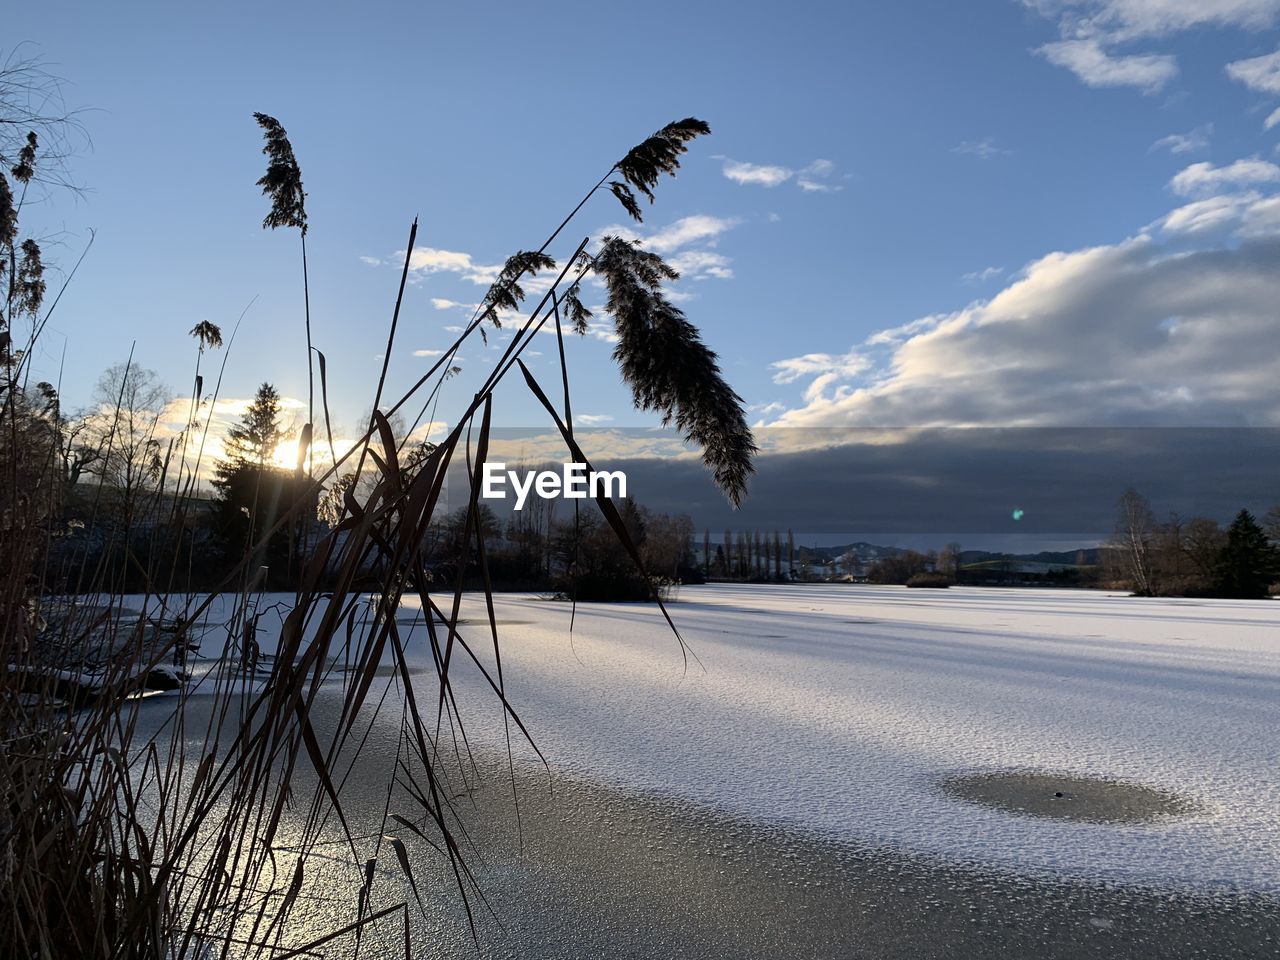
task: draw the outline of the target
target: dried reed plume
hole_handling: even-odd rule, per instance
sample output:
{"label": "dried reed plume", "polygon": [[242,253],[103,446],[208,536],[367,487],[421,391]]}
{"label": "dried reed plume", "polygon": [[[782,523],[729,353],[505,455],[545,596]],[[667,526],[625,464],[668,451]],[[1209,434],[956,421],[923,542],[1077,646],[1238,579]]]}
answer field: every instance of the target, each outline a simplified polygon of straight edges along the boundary
{"label": "dried reed plume", "polygon": [[[469,916],[484,900],[469,868],[470,841],[455,803],[473,784],[475,765],[454,680],[459,662],[471,665],[502,709],[510,765],[513,739],[533,740],[507,696],[479,501],[481,469],[488,453],[495,389],[516,367],[576,459],[587,460],[574,437],[560,311],[580,334],[591,322],[578,285],[592,272],[604,281],[619,340],[615,354],[638,406],[658,411],[702,448],[715,481],[735,505],[743,495],[755,448],[737,395],[724,383],[713,354],[661,288],[677,274],[656,255],[612,237],[591,255],[584,239],[558,268],[546,250],[597,189],[609,189],[638,218],[635,190],[651,201],[660,174],[675,174],[688,142],[709,128],[693,119],[669,125],[624,155],[537,250],[510,257],[465,331],[421,379],[394,403],[382,403],[385,364],[368,431],[246,550],[217,590],[202,596],[184,591],[178,553],[124,551],[98,567],[88,565],[58,600],[41,556],[56,528],[54,505],[34,498],[6,503],[9,519],[0,528],[0,559],[6,573],[0,660],[0,868],[8,895],[0,908],[0,954],[16,957],[148,958],[313,956],[326,945],[349,954],[392,926],[406,958],[433,950],[413,928],[411,903],[421,908],[425,892],[411,853],[432,848],[447,867]],[[513,333],[496,365],[438,444],[405,453],[389,419],[408,403],[435,403],[465,339],[524,304],[523,275],[556,270],[555,278]],[[298,524],[326,483],[329,529],[299,558],[296,591],[270,653],[260,649],[259,558],[272,537]],[[428,530],[439,517],[449,467],[465,469],[468,493],[460,569],[479,569],[487,614],[474,629],[461,618],[463,577],[444,592],[432,581]],[[304,196],[296,160],[280,123],[258,113],[271,163],[260,183],[273,202],[264,227],[297,226],[305,241]],[[42,490],[35,474],[54,463],[58,429],[31,397],[0,434],[25,438],[0,450],[7,478]],[[393,720],[397,749],[385,777],[383,806],[372,814],[349,809],[350,787],[374,716]],[[349,920],[320,933],[297,921],[335,857],[348,868],[353,904]],[[153,507],[179,530],[196,507],[191,484],[170,471],[187,460],[159,451]],[[520,357],[548,321],[557,333],[565,404],[553,404]],[[140,734],[141,702],[129,696],[188,669],[200,665],[199,688],[179,683],[167,728]],[[138,617],[124,616],[115,563],[146,582]],[[612,500],[600,495],[596,506],[642,571],[641,556]],[[412,641],[427,648],[415,657],[396,612],[406,598],[422,608]],[[391,355],[417,224],[406,252],[386,350]],[[190,331],[202,351],[222,343],[217,326],[200,323]],[[380,879],[389,868],[405,878],[407,889]],[[356,828],[357,812],[375,821],[371,832]]]}
{"label": "dried reed plume", "polygon": [[723,378],[714,353],[704,345],[696,329],[662,292],[662,281],[678,279],[678,274],[656,254],[640,249],[636,243],[606,236],[592,269],[605,280],[608,292],[606,309],[614,319],[619,341],[613,353],[632,392],[637,408],[661,412],[664,426],[673,422],[688,440],[703,448],[703,460],[733,505],[738,506],[745,495],[757,447],[742,409],[742,401]]}
{"label": "dried reed plume", "polygon": [[256,183],[271,201],[271,207],[262,224],[264,229],[297,227],[304,236],[307,229],[305,199],[300,168],[285,130],[278,120],[258,111],[253,116],[263,130],[264,144],[262,152],[269,158],[267,171]]}
{"label": "dried reed plume", "polygon": [[267,170],[256,183],[271,201],[271,208],[262,223],[264,229],[295,227],[299,229],[304,283],[304,317],[308,378],[308,416],[302,432],[306,444],[299,446],[299,461],[305,461],[309,468],[312,460],[310,442],[315,421],[314,412],[315,377],[310,309],[306,240],[308,226],[301,172],[291,143],[284,128],[276,118],[256,111],[253,116],[263,131],[264,143],[262,151],[269,159]]}

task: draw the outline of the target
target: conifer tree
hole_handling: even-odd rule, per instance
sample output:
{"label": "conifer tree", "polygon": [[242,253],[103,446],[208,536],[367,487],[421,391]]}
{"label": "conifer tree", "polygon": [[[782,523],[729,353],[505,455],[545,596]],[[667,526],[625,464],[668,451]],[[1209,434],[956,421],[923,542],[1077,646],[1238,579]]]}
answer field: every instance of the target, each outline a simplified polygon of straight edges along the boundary
{"label": "conifer tree", "polygon": [[286,438],[281,419],[281,399],[276,389],[269,383],[264,382],[258,389],[253,401],[247,409],[240,422],[228,429],[224,443],[228,458],[219,467],[220,475],[224,467],[234,468],[237,464],[248,463],[263,469],[273,463],[276,450],[280,442]]}
{"label": "conifer tree", "polygon": [[[275,451],[288,436],[281,419],[282,402],[278,392],[270,383],[263,383],[239,423],[228,429],[224,442],[227,456],[216,465],[214,483],[219,492],[217,523],[226,561],[232,562],[259,540],[304,493],[306,480],[275,464]],[[278,532],[263,549],[255,553],[253,568],[264,565],[269,568],[269,583],[277,587],[287,585],[291,570],[297,531],[292,527]]]}
{"label": "conifer tree", "polygon": [[1218,560],[1216,591],[1220,596],[1243,599],[1267,597],[1268,587],[1280,576],[1280,550],[1270,544],[1265,533],[1248,510],[1241,510],[1228,529],[1227,540]]}

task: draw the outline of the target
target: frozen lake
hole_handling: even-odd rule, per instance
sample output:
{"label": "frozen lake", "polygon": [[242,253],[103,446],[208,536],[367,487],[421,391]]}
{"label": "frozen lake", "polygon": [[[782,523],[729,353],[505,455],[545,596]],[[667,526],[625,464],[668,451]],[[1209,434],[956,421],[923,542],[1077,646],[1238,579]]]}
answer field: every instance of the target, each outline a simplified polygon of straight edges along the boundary
{"label": "frozen lake", "polygon": [[[776,826],[865,849],[889,849],[1033,877],[1100,880],[1186,891],[1280,893],[1280,603],[1132,598],[1092,592],[952,588],[944,591],[844,585],[686,586],[670,609],[693,654],[686,669],[678,646],[655,605],[581,605],[571,638],[568,605],[525,595],[498,595],[496,602],[508,694],[553,767],[608,788],[683,801],[748,822]],[[1133,781],[1190,797],[1198,808],[1177,819],[1128,825],[1071,822],[1031,817],[976,805],[946,794],[939,784],[952,775],[1002,770],[1041,771]],[[472,741],[501,745],[503,732],[497,704],[462,667],[457,677]],[[482,597],[466,596],[461,610],[475,648],[490,645]],[[421,625],[410,639],[430,671]],[[397,617],[407,631],[417,612],[406,606]],[[263,618],[264,647],[274,621]]]}

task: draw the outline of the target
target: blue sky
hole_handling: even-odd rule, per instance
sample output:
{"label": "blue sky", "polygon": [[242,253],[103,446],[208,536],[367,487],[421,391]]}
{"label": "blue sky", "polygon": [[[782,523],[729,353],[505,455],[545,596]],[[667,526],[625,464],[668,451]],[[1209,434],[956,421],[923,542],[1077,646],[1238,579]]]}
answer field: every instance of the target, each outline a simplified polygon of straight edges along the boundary
{"label": "blue sky", "polygon": [[[420,217],[419,252],[392,367],[392,392],[412,382],[470,313],[443,303],[475,304],[488,267],[539,242],[616,158],[663,123],[692,114],[710,122],[714,135],[694,143],[678,179],[664,182],[639,234],[686,269],[679,295],[758,421],[803,426],[1190,424],[1280,425],[1280,370],[1274,349],[1280,288],[1278,127],[1280,0],[988,0],[979,3],[648,4],[373,4],[359,10],[307,4],[34,4],[6,15],[7,37],[27,40],[62,78],[94,143],[72,166],[86,197],[55,196],[27,220],[61,239],[48,256],[68,265],[92,226],[98,240],[51,323],[35,372],[54,380],[66,336],[63,392],[69,406],[85,402],[97,373],[129,351],[183,393],[194,356],[187,330],[200,319],[230,327],[253,300],[234,347],[222,395],[244,399],[265,379],[293,398],[306,396],[297,234],[259,229],[267,205],[254,185],[264,166],[253,110],[275,114],[289,130],[307,185],[315,342],[329,356],[332,406],[339,425],[354,426],[371,401],[409,222]],[[632,410],[603,329],[571,347],[577,412],[616,427],[652,423]],[[597,196],[557,253],[625,218],[611,196]],[[465,400],[502,343],[466,345],[453,397]],[[496,416],[509,426],[536,425],[522,387],[502,393]],[[550,337],[533,369],[554,376]]]}

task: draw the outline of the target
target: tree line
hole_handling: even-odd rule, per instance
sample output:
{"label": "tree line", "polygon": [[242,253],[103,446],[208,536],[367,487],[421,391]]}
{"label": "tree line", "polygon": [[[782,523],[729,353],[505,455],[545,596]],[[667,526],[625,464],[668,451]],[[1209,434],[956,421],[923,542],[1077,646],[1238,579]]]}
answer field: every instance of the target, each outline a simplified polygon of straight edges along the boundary
{"label": "tree line", "polygon": [[1104,581],[1143,596],[1211,596],[1246,599],[1266,597],[1280,580],[1280,506],[1271,509],[1260,523],[1247,509],[1241,509],[1225,530],[1217,520],[1204,517],[1184,518],[1174,513],[1159,522],[1147,498],[1130,487],[1119,499],[1115,529],[1100,555]]}
{"label": "tree line", "polygon": [[[175,453],[185,438],[163,435],[162,424],[174,398],[154,372],[125,361],[105,370],[86,410],[64,415],[50,389],[43,408],[26,418],[31,430],[42,437],[60,466],[61,556],[68,587],[87,565],[118,570],[122,588],[141,589],[158,566],[181,567],[188,588],[210,587],[290,510],[297,519],[259,548],[252,567],[264,570],[263,585],[283,589],[291,584],[308,545],[360,483],[351,473],[341,475],[315,503],[302,503],[311,486],[305,473],[283,466],[278,455],[296,440],[276,387],[264,382],[238,422],[228,429],[212,473],[212,494],[199,510],[179,516],[170,510]],[[483,504],[476,525],[493,541],[485,546],[490,577],[500,587],[549,590],[583,599],[645,599],[676,584],[715,579],[749,582],[790,581],[814,559],[790,531],[726,530],[714,544],[710,530],[703,530],[700,544],[689,516],[655,513],[629,499],[620,505],[624,523],[644,562],[647,580],[596,513],[537,499],[503,523]],[[1172,515],[1159,521],[1146,498],[1131,488],[1119,500],[1114,531],[1101,547],[1097,567],[1077,569],[1073,583],[1125,589],[1144,596],[1263,597],[1280,577],[1280,506],[1259,521],[1243,509],[1226,528],[1213,518]],[[948,544],[939,552],[898,551],[865,564],[847,557],[832,562],[833,569],[877,583],[941,586],[963,579],[959,544]],[[464,542],[466,507],[436,519],[428,534],[438,562],[434,574],[450,585],[460,578],[479,586],[476,550]],[[435,445],[399,436],[401,464],[410,476]],[[216,327],[204,323],[193,330],[201,353],[222,341]],[[121,563],[103,563],[108,554]]]}
{"label": "tree line", "polygon": [[[158,570],[180,568],[183,589],[212,588],[251,550],[250,567],[259,571],[258,588],[291,589],[315,537],[337,523],[349,498],[361,499],[375,478],[342,472],[317,498],[306,472],[281,462],[298,440],[277,388],[263,382],[241,416],[223,435],[206,494],[192,499],[194,506],[178,518],[169,508],[174,498],[174,449],[182,439],[162,434],[174,398],[154,372],[126,362],[110,367],[99,380],[88,409],[59,417],[55,436],[63,489],[59,505],[63,532],[52,554],[61,584],[71,592],[96,569],[119,569],[119,588],[143,591]],[[427,528],[424,547],[433,560],[428,573],[442,587],[481,587],[486,577],[497,588],[542,590],[582,600],[643,600],[667,595],[676,583],[702,582],[703,572],[695,554],[693,520],[687,515],[655,512],[629,498],[619,504],[623,521],[644,565],[644,575],[593,507],[577,509],[538,498],[504,521],[482,502],[468,522],[469,506],[442,513]],[[403,477],[408,483],[436,445],[407,436],[402,423],[393,419]],[[484,537],[484,570],[480,565],[476,536]],[[286,514],[294,518],[268,536]],[[379,571],[370,569],[368,580],[376,583]]]}

